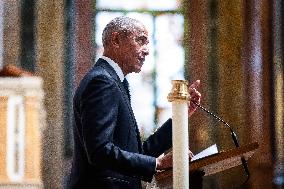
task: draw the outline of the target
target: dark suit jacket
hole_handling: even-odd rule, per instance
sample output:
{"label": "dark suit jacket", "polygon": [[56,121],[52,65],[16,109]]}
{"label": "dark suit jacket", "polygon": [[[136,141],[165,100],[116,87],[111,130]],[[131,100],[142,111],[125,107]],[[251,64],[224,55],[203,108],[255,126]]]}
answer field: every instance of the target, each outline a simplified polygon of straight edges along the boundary
{"label": "dark suit jacket", "polygon": [[127,94],[127,92],[113,68],[104,59],[99,59],[95,65],[84,78],[81,82],[74,96],[74,115],[75,119],[74,136],[74,141],[75,147],[72,168],[67,187],[71,189],[77,188],[120,189],[135,189],[141,188],[141,179],[151,181],[155,170],[156,162],[155,158],[171,147],[172,142],[171,118],[142,144],[140,138],[138,127]]}

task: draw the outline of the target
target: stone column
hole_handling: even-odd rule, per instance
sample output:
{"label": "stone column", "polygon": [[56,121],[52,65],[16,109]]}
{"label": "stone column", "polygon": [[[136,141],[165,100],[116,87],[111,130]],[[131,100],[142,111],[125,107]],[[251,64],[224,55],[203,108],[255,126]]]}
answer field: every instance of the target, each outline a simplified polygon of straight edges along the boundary
{"label": "stone column", "polygon": [[250,141],[257,141],[260,146],[253,157],[249,162],[249,166],[251,174],[250,183],[250,188],[261,189],[272,188],[272,177],[271,134],[271,130],[270,128],[272,124],[271,120],[272,106],[271,85],[272,87],[271,78],[271,70],[270,66],[271,54],[271,42],[270,38],[271,32],[271,28],[269,19],[271,18],[270,13],[273,2],[266,0],[261,1],[253,0],[244,1],[244,12],[245,20],[244,18],[243,54],[242,64],[244,65],[244,91],[246,98],[245,97],[246,123],[247,131],[249,134]]}
{"label": "stone column", "polygon": [[[215,65],[217,70],[218,84],[216,89],[217,100],[214,102],[217,107],[217,114],[229,123],[238,136],[240,145],[243,145],[250,141],[248,133],[246,132],[247,128],[245,124],[244,94],[243,92],[244,84],[242,58],[241,52],[243,41],[243,24],[244,20],[243,13],[243,1],[239,0],[233,1],[219,0],[217,4],[217,39],[216,43],[217,47],[217,64]],[[225,171],[218,175],[219,183],[222,188],[229,188],[245,178],[241,165],[240,167]],[[228,129],[222,123],[218,123],[216,130],[216,134],[219,146],[219,150],[235,148],[232,138]]]}
{"label": "stone column", "polygon": [[283,37],[284,31],[284,18],[283,11],[284,5],[283,1],[279,0],[274,0],[272,12],[273,21],[272,25],[273,31],[273,43],[272,41],[273,47],[273,61],[272,65],[274,90],[273,92],[274,106],[274,118],[273,122],[274,128],[273,132],[274,134],[274,147],[275,151],[273,155],[275,160],[274,171],[274,177],[273,181],[277,188],[283,188],[284,184],[284,126],[284,67],[284,57],[283,53],[284,53],[283,49],[284,43]]}
{"label": "stone column", "polygon": [[4,35],[3,35],[4,19],[3,20],[4,16],[4,2],[2,1],[0,1],[0,70],[2,69],[4,64],[3,61],[3,50],[4,52],[3,41]]}
{"label": "stone column", "polygon": [[44,187],[47,188],[57,189],[62,188],[63,174],[63,117],[63,104],[62,100],[63,96],[63,68],[64,36],[64,0],[52,0],[48,1],[44,0],[38,0],[36,6],[36,58],[36,62],[37,68],[36,73],[43,78],[44,84],[43,86],[45,94],[45,103],[47,122],[46,128],[43,132],[43,173]]}
{"label": "stone column", "polygon": [[3,24],[3,55],[3,64],[7,64],[20,65],[20,50],[21,44],[20,37],[21,15],[21,1],[19,0],[4,0],[1,2],[3,7],[4,5]]}
{"label": "stone column", "polygon": [[[212,80],[210,72],[214,67],[209,65],[214,63],[208,59],[210,49],[209,44],[209,33],[210,23],[208,19],[208,1],[192,1],[190,2],[186,1],[187,3],[183,6],[186,7],[185,18],[185,35],[184,39],[185,49],[187,49],[187,53],[188,55],[186,64],[188,65],[188,69],[189,81],[192,82],[198,79],[201,81],[201,85],[198,89],[202,94],[202,104],[211,110],[211,106],[210,99],[212,94],[211,90],[211,86]],[[211,144],[212,140],[212,136],[214,136],[214,130],[212,126],[212,118],[205,113],[199,110],[197,110],[194,116],[190,119],[190,135],[189,139],[190,143],[190,149],[195,152],[197,152],[207,147]]]}
{"label": "stone column", "polygon": [[[231,2],[224,0],[220,0],[218,7],[218,39],[217,43],[218,47],[218,73],[219,71],[218,89],[219,115],[221,116],[236,130],[239,135],[241,136],[244,125],[244,111],[243,107],[244,103],[243,88],[243,79],[242,74],[243,68],[241,62],[241,51],[243,40],[243,5],[241,0]],[[227,141],[224,143],[224,148],[228,148],[232,147],[232,140],[227,130],[223,128],[223,125],[220,125],[219,132],[219,141]],[[246,136],[244,134],[242,137],[240,136],[240,144],[244,144]]]}
{"label": "stone column", "polygon": [[74,58],[75,80],[75,85],[74,83],[75,88],[76,88],[83,77],[92,66],[93,64],[93,58],[94,50],[92,42],[92,36],[93,20],[92,22],[93,11],[92,0],[74,0],[74,8],[75,12],[74,19],[74,50]]}

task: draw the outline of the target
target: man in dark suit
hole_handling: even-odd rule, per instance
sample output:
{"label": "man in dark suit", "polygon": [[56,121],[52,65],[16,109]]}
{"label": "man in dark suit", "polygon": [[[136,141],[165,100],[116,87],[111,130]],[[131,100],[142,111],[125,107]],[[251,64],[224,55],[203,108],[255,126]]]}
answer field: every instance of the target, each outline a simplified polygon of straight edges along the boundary
{"label": "man in dark suit", "polygon": [[[151,136],[142,144],[140,138],[138,127],[131,107],[127,81],[125,77],[128,73],[140,71],[144,61],[149,52],[147,45],[149,43],[147,30],[139,21],[126,17],[118,17],[113,20],[105,27],[102,38],[104,47],[104,52],[102,57],[98,60],[93,68],[89,71],[81,82],[74,97],[74,114],[75,118],[74,137],[75,149],[71,173],[69,179],[67,188],[73,189],[77,188],[84,189],[92,188],[99,189],[141,189],[141,179],[147,181],[151,181],[155,171],[168,168],[172,166],[172,156],[168,155],[162,156],[161,154],[172,146],[172,123],[171,118],[167,121]],[[199,84],[199,80],[190,87],[192,100],[199,103],[201,94],[195,89]],[[192,106],[189,110],[190,115],[195,111],[196,107]]]}

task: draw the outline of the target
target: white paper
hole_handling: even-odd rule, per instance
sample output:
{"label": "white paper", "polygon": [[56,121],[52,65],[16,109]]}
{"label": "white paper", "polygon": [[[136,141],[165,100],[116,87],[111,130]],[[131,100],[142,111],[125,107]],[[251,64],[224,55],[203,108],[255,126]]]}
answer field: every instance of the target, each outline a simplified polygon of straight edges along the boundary
{"label": "white paper", "polygon": [[217,145],[215,144],[211,146],[202,151],[195,155],[193,157],[191,160],[192,161],[208,156],[214,154],[218,153]]}

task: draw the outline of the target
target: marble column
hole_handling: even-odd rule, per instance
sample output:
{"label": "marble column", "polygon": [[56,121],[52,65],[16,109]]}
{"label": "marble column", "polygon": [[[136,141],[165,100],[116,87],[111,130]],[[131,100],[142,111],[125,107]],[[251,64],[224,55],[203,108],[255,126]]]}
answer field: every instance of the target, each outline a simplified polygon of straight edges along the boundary
{"label": "marble column", "polygon": [[[210,48],[209,43],[209,39],[208,35],[209,31],[208,9],[208,5],[207,1],[192,1],[185,4],[186,9],[185,14],[185,32],[184,43],[188,53],[186,64],[188,68],[189,81],[192,82],[198,79],[201,81],[201,85],[198,89],[202,94],[202,99],[201,103],[210,109],[211,105],[210,101],[211,95],[211,85],[210,69],[214,67],[209,66],[212,62],[208,63],[208,59]],[[205,148],[211,144],[212,140],[212,136],[214,136],[214,130],[212,126],[212,119],[203,112],[201,110],[197,110],[195,114],[191,117],[190,122],[191,127],[189,132],[191,137],[189,138],[190,144],[190,148],[193,152],[197,152]]]}
{"label": "marble column", "polygon": [[284,126],[284,67],[284,57],[283,52],[284,54],[283,48],[284,40],[283,36],[284,32],[284,21],[283,23],[284,18],[283,11],[284,5],[283,1],[279,0],[274,0],[273,7],[273,15],[271,15],[273,18],[272,28],[273,32],[273,56],[272,60],[273,82],[274,87],[273,91],[274,107],[274,117],[273,115],[274,129],[273,131],[274,135],[274,147],[275,151],[273,155],[275,160],[274,169],[274,177],[273,181],[277,188],[283,188],[284,184]]}
{"label": "marble column", "polygon": [[56,189],[62,188],[63,174],[63,146],[64,142],[63,135],[63,81],[63,67],[64,61],[63,57],[64,53],[64,1],[60,0],[52,0],[48,1],[42,0],[36,1],[36,66],[37,64],[36,74],[42,77],[44,82],[43,86],[45,95],[46,121],[47,119],[46,127],[43,132],[43,175],[44,187]]}
{"label": "marble column", "polygon": [[271,80],[271,70],[270,66],[271,62],[271,39],[270,41],[271,30],[269,18],[272,4],[271,1],[264,0],[260,2],[255,0],[251,1],[244,1],[244,15],[245,13],[244,27],[243,60],[242,62],[244,66],[244,89],[245,95],[246,125],[250,141],[257,141],[260,145],[253,158],[249,162],[249,166],[251,174],[249,185],[250,188],[255,188],[259,189],[272,188],[272,174],[271,137],[271,119],[272,111]]}
{"label": "marble column", "polygon": [[[243,41],[243,0],[232,1],[220,0],[218,2],[217,14],[218,16],[217,55],[218,63],[217,67],[218,73],[218,80],[217,97],[218,113],[224,120],[230,124],[233,129],[237,134],[239,138],[240,145],[246,144],[249,140],[246,130],[245,119],[244,98],[243,87],[243,66],[241,63],[241,52]],[[244,174],[241,167],[240,167],[222,172],[219,176],[219,183],[222,188],[229,188],[239,182],[245,179]],[[216,134],[220,150],[225,149],[230,149],[235,148],[229,130],[220,123],[216,129],[218,133]]]}
{"label": "marble column", "polygon": [[[283,111],[283,40],[283,2],[279,0],[272,1],[266,0],[257,1],[255,0],[237,1],[211,0],[206,2],[193,1],[186,4],[185,13],[188,17],[185,21],[185,46],[189,47],[187,57],[189,76],[190,81],[198,78],[202,80],[201,90],[203,97],[202,103],[229,123],[235,129],[240,141],[240,146],[257,140],[260,146],[255,155],[248,161],[251,174],[251,178],[247,188],[272,188],[273,184],[281,187],[283,183]],[[204,145],[203,141],[211,142],[216,141],[221,149],[229,149],[234,147],[231,137],[226,128],[221,124],[208,120],[202,120],[204,116],[198,111],[190,121],[191,125],[190,141],[199,147],[193,149],[198,149]],[[220,188],[229,188],[233,185],[239,185],[245,178],[243,170],[241,166],[216,175]],[[273,180],[273,166],[275,162],[274,175]],[[210,130],[211,126],[215,129]]]}
{"label": "marble column", "polygon": [[[243,1],[240,0],[236,1],[212,0],[206,2],[192,1],[188,7],[188,12],[189,18],[188,22],[189,28],[188,32],[190,37],[184,39],[189,41],[189,78],[192,80],[197,79],[201,79],[202,104],[228,122],[239,136],[241,146],[249,141],[245,123],[244,96],[243,76],[242,53],[241,51],[243,42]],[[197,112],[190,121],[191,125],[191,129],[195,128],[190,135],[190,142],[193,138],[198,149],[206,147],[210,144],[214,143],[218,144],[219,149],[224,150],[230,149],[235,147],[228,129],[223,124],[216,121],[211,117],[202,112]],[[224,172],[216,175],[220,186],[225,188],[236,182],[235,175],[241,175],[241,167],[236,169]]]}
{"label": "marble column", "polygon": [[3,65],[7,64],[20,65],[20,51],[21,43],[20,39],[21,13],[21,1],[19,0],[3,0],[1,3],[4,8],[3,11],[3,42]]}
{"label": "marble column", "polygon": [[74,58],[75,80],[75,85],[74,83],[75,88],[76,88],[83,77],[92,66],[93,64],[94,47],[92,43],[92,37],[93,19],[92,21],[93,13],[93,6],[92,0],[74,0],[74,9],[75,13],[74,18],[74,36],[73,34],[74,40],[74,53]]}
{"label": "marble column", "polygon": [[[218,92],[219,112],[218,110],[219,115],[223,117],[237,132],[240,136],[242,133],[242,127],[244,127],[244,111],[243,107],[244,103],[243,88],[243,82],[241,58],[241,51],[243,40],[242,38],[243,34],[243,6],[241,0],[231,2],[224,0],[220,0],[218,4],[218,39],[217,43],[218,47],[218,70],[219,74],[218,87]],[[232,140],[229,135],[228,130],[224,129],[223,125],[220,125],[219,130],[219,141],[226,141],[222,144],[224,148],[228,148],[232,147]],[[245,141],[245,137],[241,137],[240,141],[242,145]]]}
{"label": "marble column", "polygon": [[4,2],[2,1],[0,1],[0,70],[2,69],[4,65],[3,60],[3,50],[4,52],[3,41],[4,35],[3,35],[4,19],[3,20],[4,16]]}

